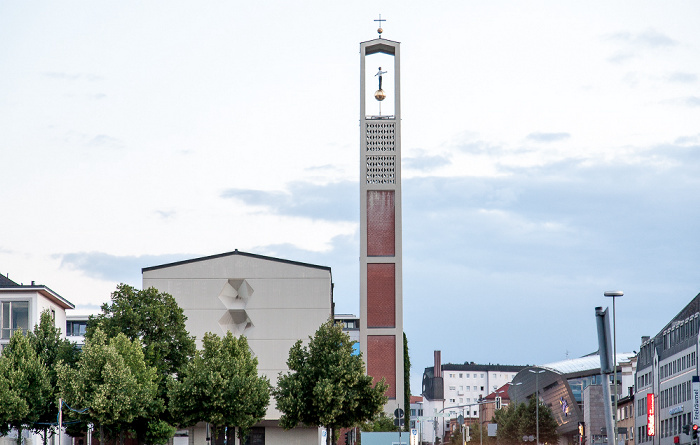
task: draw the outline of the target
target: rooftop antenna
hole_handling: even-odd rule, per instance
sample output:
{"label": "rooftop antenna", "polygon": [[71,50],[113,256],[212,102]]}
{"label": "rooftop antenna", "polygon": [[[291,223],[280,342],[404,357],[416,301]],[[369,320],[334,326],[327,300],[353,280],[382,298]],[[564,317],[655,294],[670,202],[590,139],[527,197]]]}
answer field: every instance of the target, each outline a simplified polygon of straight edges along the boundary
{"label": "rooftop antenna", "polygon": [[385,19],[381,19],[381,14],[379,14],[379,19],[376,19],[373,21],[378,22],[379,22],[379,26],[377,30],[378,34],[378,38],[380,39],[382,38],[381,35],[383,33],[382,24],[383,21],[387,21]]}

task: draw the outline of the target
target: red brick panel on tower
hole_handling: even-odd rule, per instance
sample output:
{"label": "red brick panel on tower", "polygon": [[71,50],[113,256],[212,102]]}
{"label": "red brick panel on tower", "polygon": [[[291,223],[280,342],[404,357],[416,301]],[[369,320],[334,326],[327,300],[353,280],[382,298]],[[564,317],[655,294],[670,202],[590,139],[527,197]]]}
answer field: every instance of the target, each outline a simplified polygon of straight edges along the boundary
{"label": "red brick panel on tower", "polygon": [[374,378],[375,383],[383,377],[389,386],[385,394],[388,398],[396,398],[396,340],[395,336],[389,335],[367,335],[367,373]]}
{"label": "red brick panel on tower", "polygon": [[369,190],[367,193],[367,256],[391,256],[395,255],[395,208],[394,191],[388,190]]}
{"label": "red brick panel on tower", "polygon": [[382,327],[395,327],[395,263],[369,263],[367,266],[367,327],[377,328]]}

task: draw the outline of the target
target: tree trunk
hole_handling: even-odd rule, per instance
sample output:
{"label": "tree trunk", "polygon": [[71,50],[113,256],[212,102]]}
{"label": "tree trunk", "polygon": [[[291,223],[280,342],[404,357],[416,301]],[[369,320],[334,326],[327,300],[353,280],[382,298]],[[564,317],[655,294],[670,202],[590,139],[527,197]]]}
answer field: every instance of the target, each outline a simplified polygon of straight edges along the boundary
{"label": "tree trunk", "polygon": [[104,431],[103,426],[101,423],[99,428],[100,434],[100,445],[104,445]]}
{"label": "tree trunk", "polygon": [[332,445],[333,443],[333,428],[329,426],[327,426],[326,429],[327,436],[327,440],[326,444],[328,445]]}
{"label": "tree trunk", "polygon": [[21,425],[17,427],[17,435],[18,433],[17,441],[17,445],[22,445],[22,430]]}

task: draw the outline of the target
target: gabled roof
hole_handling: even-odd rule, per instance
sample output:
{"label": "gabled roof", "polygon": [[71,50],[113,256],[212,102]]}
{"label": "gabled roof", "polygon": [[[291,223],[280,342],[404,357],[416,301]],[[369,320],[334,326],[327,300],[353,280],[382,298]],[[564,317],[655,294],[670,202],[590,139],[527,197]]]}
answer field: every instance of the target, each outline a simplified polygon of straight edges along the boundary
{"label": "gabled roof", "polygon": [[2,275],[0,275],[0,288],[10,287],[14,287],[19,286],[19,284],[11,280],[7,277]]}
{"label": "gabled roof", "polygon": [[508,389],[510,385],[510,384],[507,383],[493,392],[489,394],[484,398],[487,400],[495,400],[497,396],[498,397],[501,397],[502,400],[510,400],[508,393]]}
{"label": "gabled roof", "polygon": [[323,266],[288,260],[267,256],[243,252],[236,249],[232,252],[229,252],[186,260],[154,266],[142,268],[142,273],[148,271],[160,269],[187,264],[230,256],[237,255],[289,264],[313,268],[330,271],[332,269],[328,266]]}

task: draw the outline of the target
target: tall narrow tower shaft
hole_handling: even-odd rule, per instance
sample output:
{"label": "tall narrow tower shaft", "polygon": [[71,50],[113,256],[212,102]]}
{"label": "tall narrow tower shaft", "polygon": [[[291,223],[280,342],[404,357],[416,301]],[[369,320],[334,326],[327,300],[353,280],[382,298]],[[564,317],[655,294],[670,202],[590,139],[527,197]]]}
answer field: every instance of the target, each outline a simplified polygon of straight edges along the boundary
{"label": "tall narrow tower shaft", "polygon": [[[383,377],[389,385],[386,395],[390,398],[385,411],[392,412],[399,406],[403,408],[404,396],[402,273],[401,170],[400,53],[400,43],[380,38],[361,43],[360,50],[360,207],[361,244],[360,263],[360,344],[367,366],[367,372],[377,381]],[[374,54],[382,55],[382,60],[393,59],[393,67],[385,64],[378,66],[368,64]],[[378,88],[373,97],[369,94],[377,86],[369,80],[374,78]],[[381,114],[382,106],[392,114]]]}

